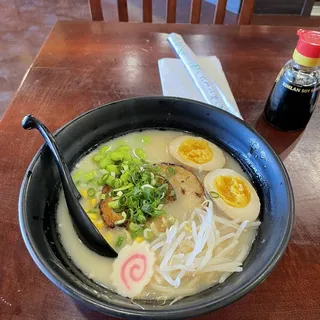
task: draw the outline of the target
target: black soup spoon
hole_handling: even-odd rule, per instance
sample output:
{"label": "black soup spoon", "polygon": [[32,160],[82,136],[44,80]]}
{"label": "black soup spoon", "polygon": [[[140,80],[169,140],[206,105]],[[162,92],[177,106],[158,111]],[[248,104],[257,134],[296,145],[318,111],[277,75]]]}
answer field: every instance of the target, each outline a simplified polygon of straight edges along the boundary
{"label": "black soup spoon", "polygon": [[46,126],[37,119],[31,115],[24,116],[22,123],[22,127],[27,130],[33,129],[37,129],[45,140],[51,151],[58,167],[69,213],[72,219],[76,231],[80,239],[87,247],[100,255],[112,258],[116,258],[117,254],[114,250],[103,237],[92,222],[78,201],[81,197],[74,183],[69,170],[62,156],[55,139]]}

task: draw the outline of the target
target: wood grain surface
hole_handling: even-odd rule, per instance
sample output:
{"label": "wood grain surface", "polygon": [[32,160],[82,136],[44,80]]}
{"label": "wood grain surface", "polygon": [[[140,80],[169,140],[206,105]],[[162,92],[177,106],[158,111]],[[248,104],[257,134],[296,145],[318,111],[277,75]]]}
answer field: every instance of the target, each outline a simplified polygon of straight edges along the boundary
{"label": "wood grain surface", "polygon": [[20,184],[29,162],[42,143],[40,136],[36,131],[26,132],[21,127],[21,119],[28,113],[32,113],[46,123],[51,130],[55,130],[76,116],[98,105],[119,99],[147,95],[162,95],[157,64],[159,58],[175,57],[167,41],[167,34],[174,31],[181,34],[197,55],[217,55],[220,59],[233,93],[245,120],[257,129],[271,144],[283,159],[292,181],[295,194],[296,218],[292,237],[285,255],[267,280],[243,298],[232,305],[210,314],[199,317],[199,319],[240,320],[318,320],[320,316],[320,114],[318,107],[304,133],[281,133],[267,126],[260,117],[268,94],[278,73],[283,65],[291,56],[297,40],[295,27],[187,25],[163,24],[165,25],[66,21],[57,23],[24,79],[14,99],[0,123],[0,200],[0,320],[110,319],[75,302],[55,287],[38,269],[27,252],[20,234],[17,213],[17,204]]}

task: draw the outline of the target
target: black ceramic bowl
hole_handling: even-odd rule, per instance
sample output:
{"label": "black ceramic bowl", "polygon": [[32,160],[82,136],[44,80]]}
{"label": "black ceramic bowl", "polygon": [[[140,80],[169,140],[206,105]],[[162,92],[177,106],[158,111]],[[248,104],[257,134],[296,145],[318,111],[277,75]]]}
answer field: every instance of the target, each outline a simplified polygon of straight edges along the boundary
{"label": "black ceramic bowl", "polygon": [[287,173],[281,161],[262,137],[242,121],[223,111],[205,104],[189,100],[166,97],[143,97],[114,102],[100,107],[81,115],[61,128],[55,135],[68,165],[71,169],[79,159],[100,143],[127,132],[151,128],[172,129],[191,132],[214,142],[232,154],[249,174],[260,197],[262,206],[260,216],[262,223],[251,251],[244,264],[244,271],[232,275],[225,283],[218,285],[198,294],[181,300],[171,306],[167,304],[163,306],[154,302],[141,301],[144,310],[132,304],[130,300],[102,288],[85,277],[68,258],[58,239],[55,226],[55,210],[60,182],[56,166],[47,147],[43,146],[35,156],[28,168],[22,184],[19,201],[19,218],[22,235],[28,250],[38,267],[53,283],[66,293],[93,308],[110,315],[121,317],[160,319],[175,319],[195,316],[228,305],[247,293],[266,278],[284,253],[290,236],[294,215],[293,193]]}

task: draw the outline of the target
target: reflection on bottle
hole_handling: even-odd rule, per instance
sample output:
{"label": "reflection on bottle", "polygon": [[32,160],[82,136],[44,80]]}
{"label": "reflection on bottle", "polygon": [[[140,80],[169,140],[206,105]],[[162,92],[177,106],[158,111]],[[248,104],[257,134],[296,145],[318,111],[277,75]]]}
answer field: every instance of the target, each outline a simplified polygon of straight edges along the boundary
{"label": "reflection on bottle", "polygon": [[288,156],[298,143],[303,135],[304,130],[301,130],[293,132],[289,132],[279,131],[273,127],[268,124],[262,115],[258,120],[254,126],[255,128],[266,140],[280,157],[282,161]]}

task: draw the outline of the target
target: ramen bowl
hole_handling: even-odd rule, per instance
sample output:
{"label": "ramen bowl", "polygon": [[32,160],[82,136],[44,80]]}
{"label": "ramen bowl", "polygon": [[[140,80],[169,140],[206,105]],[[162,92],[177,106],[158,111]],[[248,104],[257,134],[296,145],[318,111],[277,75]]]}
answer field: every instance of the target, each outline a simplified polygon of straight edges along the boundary
{"label": "ramen bowl", "polygon": [[169,301],[164,304],[155,300],[140,300],[138,304],[133,304],[130,300],[104,288],[86,277],[69,258],[60,241],[56,226],[55,216],[60,188],[60,179],[56,165],[47,146],[43,145],[34,157],[27,170],[21,188],[19,202],[19,220],[22,235],[27,248],[35,263],[51,282],[73,298],[100,312],[117,317],[161,319],[177,319],[195,316],[212,311],[230,304],[249,292],[267,277],[283,255],[290,237],[294,216],[294,203],[292,189],[288,175],[281,161],[265,140],[254,130],[243,121],[224,111],[206,104],[190,100],[170,97],[142,97],[113,102],[88,111],[68,123],[56,132],[55,136],[68,166],[71,170],[79,160],[101,143],[128,132],[151,129],[186,131],[210,140],[232,155],[241,165],[243,169],[250,177],[259,196],[261,204],[260,219],[261,225],[251,250],[243,265],[243,271],[232,275],[224,282],[192,296],[184,298],[171,305]]}

